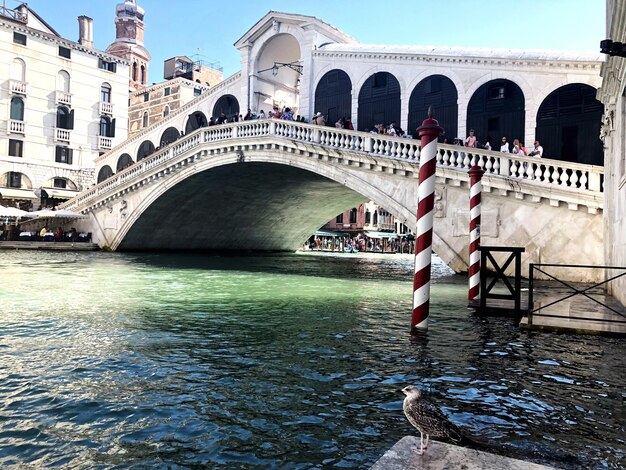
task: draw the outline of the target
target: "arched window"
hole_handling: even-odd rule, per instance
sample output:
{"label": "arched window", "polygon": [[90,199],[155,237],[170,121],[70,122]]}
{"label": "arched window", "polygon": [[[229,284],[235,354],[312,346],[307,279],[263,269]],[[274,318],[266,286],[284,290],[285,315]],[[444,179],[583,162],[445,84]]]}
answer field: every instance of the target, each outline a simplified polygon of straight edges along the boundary
{"label": "arched window", "polygon": [[374,211],[373,220],[373,225],[378,225],[378,211]]}
{"label": "arched window", "polygon": [[113,175],[113,172],[110,166],[106,165],[105,165],[98,171],[97,183],[99,183],[105,180]]}
{"label": "arched window", "polygon": [[147,79],[146,74],[146,69],[145,65],[141,65],[141,83],[144,84],[145,84]]}
{"label": "arched window", "polygon": [[393,122],[400,123],[401,94],[400,84],[395,76],[387,72],[377,72],[370,76],[365,82],[361,88],[358,99],[358,130],[372,129],[376,124],[383,124],[387,125]]}
{"label": "arched window", "polygon": [[137,81],[137,79],[138,67],[136,62],[134,62],[132,66],[132,79],[133,81]]}
{"label": "arched window", "polygon": [[[429,107],[433,106],[440,126],[444,128],[446,138],[453,138],[457,136],[458,116],[458,95],[457,90],[453,82],[448,78],[442,75],[432,75],[419,82],[410,95],[408,117],[407,132],[413,134],[427,116]],[[483,143],[486,135],[480,137]]]}
{"label": "arched window", "polygon": [[365,224],[370,224],[371,222],[371,212],[367,209],[366,208],[365,215]]}
{"label": "arched window", "polygon": [[168,116],[170,111],[169,105],[168,107],[167,104],[164,108],[163,112],[163,116],[164,118]]}
{"label": "arched window", "polygon": [[73,111],[71,111],[67,108],[63,106],[57,107],[57,128],[64,129],[73,129]]}
{"label": "arched window", "polygon": [[144,128],[148,127],[148,112],[144,112],[142,120],[142,127]]}
{"label": "arched window", "polygon": [[62,91],[68,93],[70,92],[70,77],[69,73],[64,70],[62,70],[58,72],[57,81],[57,90]]}
{"label": "arched window", "polygon": [[148,156],[152,154],[155,150],[154,144],[150,141],[149,140],[142,142],[142,143],[139,148],[137,154],[137,158],[136,160],[137,162]]}
{"label": "arched window", "polygon": [[117,162],[117,170],[118,172],[131,165],[134,163],[130,155],[126,153],[123,153],[119,158]]}
{"label": "arched window", "polygon": [[23,60],[19,58],[15,58],[11,66],[11,79],[16,81],[25,82],[25,64]]}
{"label": "arched window", "polygon": [[111,101],[111,89],[112,91],[111,85],[105,82],[101,86],[101,101],[105,103],[110,103]]}
{"label": "arched window", "polygon": [[338,69],[334,69],[326,73],[320,80],[317,85],[315,92],[315,112],[321,112],[327,119],[327,125],[332,126],[342,117],[351,117],[352,95],[352,84],[350,79],[346,72]]}
{"label": "arched window", "polygon": [[105,137],[113,137],[113,132],[112,119],[107,116],[102,116],[100,120],[100,131],[99,135]]}
{"label": "arched window", "polygon": [[168,127],[163,133],[160,140],[160,147],[164,147],[171,143],[175,142],[180,136],[180,133],[177,128],[173,127]]}
{"label": "arched window", "polygon": [[22,121],[24,120],[24,103],[21,97],[14,97],[11,99],[10,118],[11,120]]}

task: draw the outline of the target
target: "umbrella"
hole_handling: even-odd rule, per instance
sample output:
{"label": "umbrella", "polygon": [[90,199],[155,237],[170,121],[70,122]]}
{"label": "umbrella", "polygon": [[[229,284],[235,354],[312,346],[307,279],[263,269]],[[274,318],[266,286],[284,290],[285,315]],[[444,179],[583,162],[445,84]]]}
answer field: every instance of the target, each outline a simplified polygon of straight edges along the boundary
{"label": "umbrella", "polygon": [[53,211],[55,215],[55,217],[61,218],[76,219],[82,219],[87,218],[87,216],[83,214],[66,209],[62,209],[57,211]]}
{"label": "umbrella", "polygon": [[28,214],[28,212],[14,207],[8,207],[0,206],[0,217],[18,217],[16,218],[22,217]]}
{"label": "umbrella", "polygon": [[65,218],[68,219],[78,219],[85,218],[88,216],[66,209],[62,209],[57,211],[48,209],[44,209],[37,211],[27,213],[28,216],[39,219]]}

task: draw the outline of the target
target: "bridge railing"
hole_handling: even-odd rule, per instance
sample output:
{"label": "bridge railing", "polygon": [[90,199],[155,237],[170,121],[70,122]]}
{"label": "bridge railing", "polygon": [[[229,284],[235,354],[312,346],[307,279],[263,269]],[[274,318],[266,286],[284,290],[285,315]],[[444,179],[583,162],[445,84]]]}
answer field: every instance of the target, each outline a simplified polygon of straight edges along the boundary
{"label": "bridge railing", "polygon": [[[118,186],[206,143],[230,140],[274,136],[340,150],[347,150],[390,159],[418,162],[420,153],[420,140],[403,138],[321,126],[277,119],[265,119],[239,122],[199,129],[114,175],[105,181],[81,193],[75,198],[61,206],[65,208],[76,208]],[[602,192],[603,167],[534,157],[521,157],[517,155],[443,144],[438,145],[437,166],[466,172],[474,164],[484,169],[487,174],[528,181],[534,181],[579,192]]]}

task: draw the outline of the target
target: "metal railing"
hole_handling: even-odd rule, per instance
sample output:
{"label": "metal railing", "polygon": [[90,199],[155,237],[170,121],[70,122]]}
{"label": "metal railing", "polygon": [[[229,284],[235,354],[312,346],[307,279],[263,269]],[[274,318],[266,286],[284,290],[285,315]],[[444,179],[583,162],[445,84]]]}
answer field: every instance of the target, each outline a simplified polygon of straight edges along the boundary
{"label": "metal railing", "polygon": [[[596,304],[621,317],[621,319],[602,318],[602,322],[626,324],[626,314],[590,295],[590,291],[609,283],[626,275],[626,267],[608,266],[575,265],[559,264],[541,264],[529,263],[528,325],[532,325],[533,321],[533,316],[538,316],[556,318],[563,318],[563,316],[549,313],[541,313],[541,310],[545,309],[579,295],[582,296]],[[554,275],[547,272],[544,268],[567,268],[584,269],[621,270],[622,272],[600,282],[580,288],[558,278]],[[535,291],[535,272],[541,273],[550,279],[556,281],[565,287],[569,293],[544,305],[535,308],[534,303]],[[579,320],[592,321],[596,319],[588,317],[573,316],[568,316],[568,320]]]}

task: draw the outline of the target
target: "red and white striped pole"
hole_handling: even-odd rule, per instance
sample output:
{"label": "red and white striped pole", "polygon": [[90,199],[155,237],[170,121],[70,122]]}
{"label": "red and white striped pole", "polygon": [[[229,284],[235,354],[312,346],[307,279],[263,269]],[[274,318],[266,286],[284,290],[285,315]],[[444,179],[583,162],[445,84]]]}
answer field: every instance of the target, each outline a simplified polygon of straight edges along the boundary
{"label": "red and white striped pole", "polygon": [[421,145],[419,173],[416,244],[415,253],[414,280],[413,309],[411,328],[411,334],[416,335],[420,331],[428,328],[431,268],[433,219],[437,146],[437,140],[443,129],[438,124],[437,120],[432,118],[432,109],[429,108],[428,117],[418,129]]}
{"label": "red and white striped pole", "polygon": [[469,271],[469,284],[468,297],[470,301],[478,297],[480,290],[480,254],[479,250],[480,244],[481,200],[481,196],[482,186],[481,181],[484,171],[478,166],[472,166],[468,172],[470,179],[470,235],[469,258],[470,262]]}

